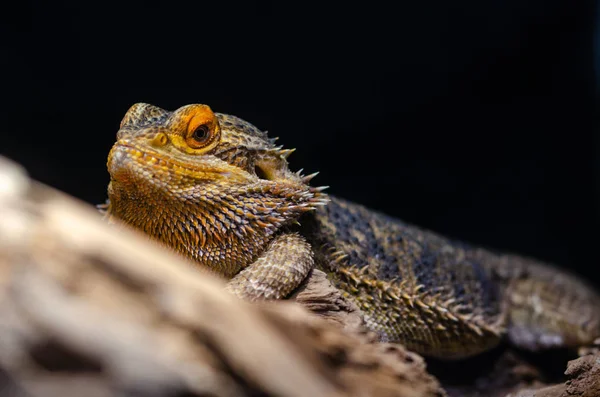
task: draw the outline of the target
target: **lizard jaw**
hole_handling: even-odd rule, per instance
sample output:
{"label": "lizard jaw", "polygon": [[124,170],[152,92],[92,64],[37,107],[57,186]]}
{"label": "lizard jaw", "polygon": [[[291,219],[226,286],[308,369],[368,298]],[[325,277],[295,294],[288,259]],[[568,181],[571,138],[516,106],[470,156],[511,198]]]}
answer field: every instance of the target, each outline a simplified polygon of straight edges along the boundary
{"label": "lizard jaw", "polygon": [[251,181],[251,175],[241,170],[215,158],[207,158],[203,161],[192,163],[180,161],[171,155],[161,153],[146,147],[142,147],[126,140],[120,140],[114,145],[109,154],[107,165],[112,180],[125,184],[137,183],[141,182],[155,184],[165,188],[172,187],[175,182],[181,188],[198,185],[202,183],[227,179],[230,182],[242,183]]}

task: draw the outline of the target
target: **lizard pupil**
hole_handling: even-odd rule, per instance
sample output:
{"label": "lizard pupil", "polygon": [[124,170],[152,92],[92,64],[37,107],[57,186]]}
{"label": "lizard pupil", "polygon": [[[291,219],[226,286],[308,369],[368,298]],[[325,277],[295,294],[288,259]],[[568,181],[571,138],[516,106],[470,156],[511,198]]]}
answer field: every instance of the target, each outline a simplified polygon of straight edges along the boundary
{"label": "lizard pupil", "polygon": [[209,134],[209,130],[208,126],[205,125],[201,125],[194,130],[193,137],[196,141],[201,142],[205,141],[208,138]]}

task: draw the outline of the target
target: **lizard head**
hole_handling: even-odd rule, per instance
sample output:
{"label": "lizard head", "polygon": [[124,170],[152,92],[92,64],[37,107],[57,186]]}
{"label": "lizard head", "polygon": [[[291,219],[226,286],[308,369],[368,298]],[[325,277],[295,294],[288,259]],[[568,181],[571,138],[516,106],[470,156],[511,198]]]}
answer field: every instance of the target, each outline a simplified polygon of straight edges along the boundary
{"label": "lizard head", "polygon": [[243,240],[263,244],[280,228],[295,222],[301,214],[326,203],[327,199],[321,188],[308,186],[313,175],[304,176],[289,170],[286,158],[292,151],[278,146],[262,131],[237,117],[213,112],[208,106],[199,104],[188,105],[171,112],[149,104],[139,103],[132,106],[124,116],[117,134],[117,140],[110,152],[107,165],[111,178],[108,191],[109,199],[108,213],[109,219],[117,218],[145,232],[198,261],[206,262],[209,252],[222,250]]}

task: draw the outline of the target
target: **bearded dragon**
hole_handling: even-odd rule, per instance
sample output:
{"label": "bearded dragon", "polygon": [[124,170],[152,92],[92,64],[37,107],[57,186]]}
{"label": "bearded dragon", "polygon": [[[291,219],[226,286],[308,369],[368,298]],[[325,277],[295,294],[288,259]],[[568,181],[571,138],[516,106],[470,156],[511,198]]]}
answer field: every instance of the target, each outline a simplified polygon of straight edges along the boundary
{"label": "bearded dragon", "polygon": [[286,158],[294,151],[280,147],[262,131],[238,117],[213,112],[208,106],[199,104],[188,105],[171,112],[149,104],[139,103],[132,106],[124,116],[107,164],[111,179],[108,190],[107,218],[113,222],[120,221],[144,232],[159,242],[228,279],[227,290],[246,300],[283,299],[295,290],[314,268],[322,269],[346,299],[356,303],[368,327],[386,341],[398,342],[421,354],[448,359],[468,357],[493,348],[504,336],[517,346],[530,350],[591,345],[600,335],[600,297],[589,285],[574,276],[551,265],[517,255],[496,253],[447,238],[323,192],[324,187],[312,187],[309,183],[314,176],[290,171]]}

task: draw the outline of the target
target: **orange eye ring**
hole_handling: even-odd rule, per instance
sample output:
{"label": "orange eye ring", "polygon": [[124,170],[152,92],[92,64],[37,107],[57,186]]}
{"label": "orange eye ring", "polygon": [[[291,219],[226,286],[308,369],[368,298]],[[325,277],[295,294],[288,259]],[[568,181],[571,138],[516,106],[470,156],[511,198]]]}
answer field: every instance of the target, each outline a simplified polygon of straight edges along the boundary
{"label": "orange eye ring", "polygon": [[185,140],[188,146],[193,149],[205,149],[213,146],[218,140],[220,136],[220,130],[217,119],[211,111],[210,113],[204,112],[199,112],[189,121]]}

